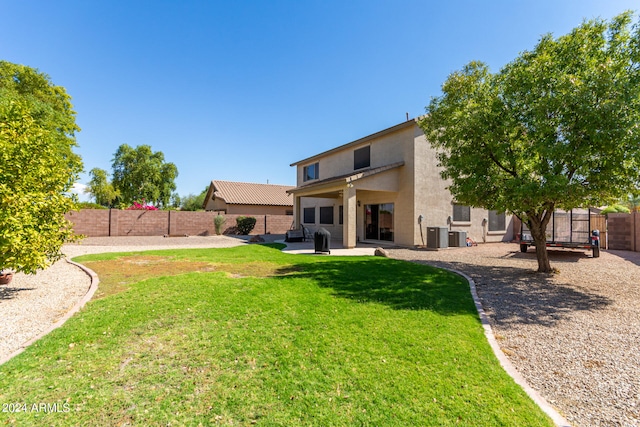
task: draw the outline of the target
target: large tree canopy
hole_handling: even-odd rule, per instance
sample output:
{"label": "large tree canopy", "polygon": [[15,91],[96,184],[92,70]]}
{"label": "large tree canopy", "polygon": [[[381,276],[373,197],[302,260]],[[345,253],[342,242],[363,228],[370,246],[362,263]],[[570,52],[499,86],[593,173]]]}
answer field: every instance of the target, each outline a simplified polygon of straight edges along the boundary
{"label": "large tree canopy", "polygon": [[108,174],[105,170],[98,168],[93,168],[89,173],[91,178],[85,192],[90,193],[95,199],[95,203],[96,203],[105,207],[111,207],[119,194],[114,188],[112,184],[108,179]]}
{"label": "large tree canopy", "polygon": [[113,171],[112,180],[113,188],[119,193],[118,200],[123,203],[130,204],[136,201],[144,200],[157,206],[166,207],[170,205],[171,197],[176,188],[175,179],[178,175],[177,167],[172,163],[165,163],[163,153],[159,151],[154,153],[149,145],[142,145],[134,148],[124,143],[116,151],[112,164]]}
{"label": "large tree canopy", "polygon": [[181,199],[181,203],[180,206],[182,211],[199,211],[204,209],[203,207],[205,199],[209,189],[207,185],[200,194],[196,195],[190,194]]}
{"label": "large tree canopy", "polygon": [[33,274],[63,256],[60,251],[62,244],[75,238],[69,223],[63,215],[75,207],[75,201],[67,196],[82,169],[81,158],[71,151],[76,145],[74,133],[80,130],[75,123],[75,113],[64,88],[53,84],[48,76],[29,67],[0,61],[0,250],[0,269],[9,269]]}
{"label": "large tree canopy", "polygon": [[530,227],[538,258],[538,271],[551,272],[545,244],[546,227],[554,210],[604,205],[638,189],[640,154],[640,25],[632,26],[632,13],[625,13],[608,22],[597,20],[587,21],[567,35],[555,39],[550,35],[544,36],[532,51],[525,52],[494,75],[483,63],[473,62],[449,76],[443,86],[443,95],[432,99],[420,124],[430,142],[438,151],[443,178],[450,179],[450,190],[458,202],[472,206],[514,213]]}

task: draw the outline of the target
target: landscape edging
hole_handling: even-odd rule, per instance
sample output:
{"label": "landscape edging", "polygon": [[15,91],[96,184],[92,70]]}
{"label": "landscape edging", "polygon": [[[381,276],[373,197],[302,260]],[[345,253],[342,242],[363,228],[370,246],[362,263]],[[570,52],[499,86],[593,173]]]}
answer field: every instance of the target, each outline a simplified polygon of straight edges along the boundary
{"label": "landscape edging", "polygon": [[54,330],[60,327],[70,318],[82,308],[93,296],[99,284],[99,279],[96,273],[81,264],[71,261],[65,258],[66,262],[79,268],[89,276],[91,282],[86,294],[69,310],[61,318],[35,337],[21,345],[19,349],[8,355],[0,360],[0,366],[14,357],[20,354],[29,346]]}
{"label": "landscape edging", "polygon": [[467,280],[469,284],[471,294],[488,342],[503,369],[552,420],[557,427],[571,427],[571,424],[534,389],[530,386],[522,376],[515,368],[508,358],[502,351],[493,332],[488,316],[483,308],[477,292],[475,282],[471,277],[460,271],[449,268],[445,269],[460,276]]}

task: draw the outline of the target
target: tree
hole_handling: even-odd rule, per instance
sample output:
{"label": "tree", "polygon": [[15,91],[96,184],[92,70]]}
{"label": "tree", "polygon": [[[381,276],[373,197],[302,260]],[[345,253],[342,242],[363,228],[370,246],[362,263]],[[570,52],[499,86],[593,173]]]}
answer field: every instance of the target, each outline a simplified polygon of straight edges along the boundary
{"label": "tree", "polygon": [[93,196],[97,204],[106,207],[112,207],[119,194],[108,180],[108,172],[99,168],[93,168],[89,173],[91,178],[86,190],[85,191]]}
{"label": "tree", "polygon": [[640,26],[631,27],[632,15],[628,11],[607,22],[600,20],[587,21],[567,35],[555,39],[550,35],[543,36],[532,51],[523,53],[496,74],[491,74],[485,64],[473,62],[449,76],[443,86],[443,95],[432,99],[420,124],[432,146],[437,149],[443,178],[450,179],[450,190],[457,201],[471,206],[513,213],[529,226],[535,243],[539,272],[552,272],[545,245],[546,228],[554,210],[606,205],[629,193],[637,193],[640,153]]}
{"label": "tree", "polygon": [[139,200],[144,200],[157,206],[166,207],[170,205],[171,198],[176,186],[174,181],[178,174],[177,167],[172,163],[165,163],[163,153],[159,151],[154,153],[149,145],[142,145],[135,148],[123,143],[117,150],[112,163],[113,175],[112,184],[115,190],[119,192],[118,202],[129,204]]}
{"label": "tree", "polygon": [[208,191],[208,187],[205,188],[200,194],[196,195],[190,194],[186,196],[181,199],[181,210],[186,211],[196,211],[203,210],[204,201],[206,197]]}
{"label": "tree", "polygon": [[628,194],[626,201],[630,212],[636,212],[640,211],[640,196],[638,195],[630,194],[629,196]]}
{"label": "tree", "polygon": [[64,256],[60,251],[64,243],[75,239],[71,225],[65,218],[64,214],[75,208],[75,200],[68,195],[82,168],[82,161],[72,150],[76,146],[75,132],[79,131],[69,96],[63,87],[55,86],[47,75],[29,67],[0,60],[0,166],[0,260],[0,268],[13,270],[32,274]]}

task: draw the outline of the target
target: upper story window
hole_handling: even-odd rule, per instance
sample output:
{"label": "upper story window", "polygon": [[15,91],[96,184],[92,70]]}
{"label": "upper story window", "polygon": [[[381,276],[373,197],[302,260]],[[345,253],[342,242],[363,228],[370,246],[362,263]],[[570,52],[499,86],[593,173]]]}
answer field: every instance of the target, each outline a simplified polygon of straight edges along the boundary
{"label": "upper story window", "polygon": [[492,210],[488,210],[488,231],[506,231],[506,216],[504,212],[499,212]]}
{"label": "upper story window", "polygon": [[470,207],[460,204],[453,203],[453,212],[452,221],[457,222],[470,222]]}
{"label": "upper story window", "polygon": [[365,168],[370,166],[370,146],[365,146],[354,151],[354,170]]}
{"label": "upper story window", "polygon": [[303,181],[307,181],[317,179],[319,178],[319,163],[314,163],[303,168]]}

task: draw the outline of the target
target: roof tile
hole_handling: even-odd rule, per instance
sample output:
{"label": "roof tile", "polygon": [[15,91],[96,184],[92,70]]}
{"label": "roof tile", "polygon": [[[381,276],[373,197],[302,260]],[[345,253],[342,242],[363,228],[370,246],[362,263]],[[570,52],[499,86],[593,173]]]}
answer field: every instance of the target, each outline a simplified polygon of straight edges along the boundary
{"label": "roof tile", "polygon": [[228,204],[264,205],[275,206],[293,206],[293,199],[292,195],[286,192],[296,187],[280,185],[224,181],[212,180],[215,191],[215,196],[221,198]]}

